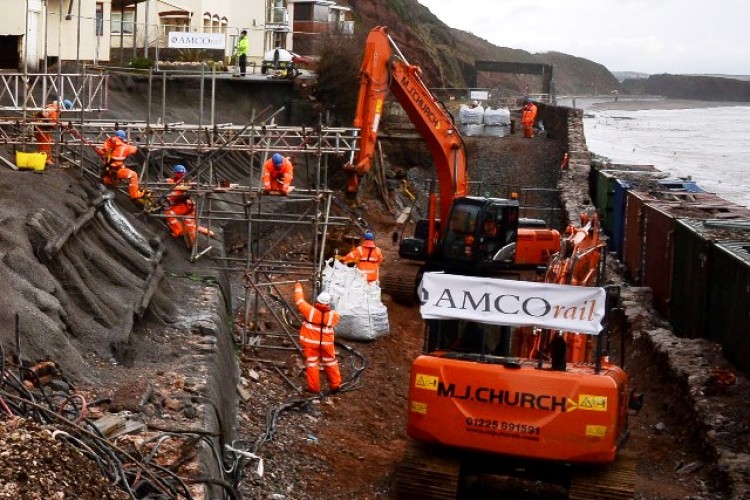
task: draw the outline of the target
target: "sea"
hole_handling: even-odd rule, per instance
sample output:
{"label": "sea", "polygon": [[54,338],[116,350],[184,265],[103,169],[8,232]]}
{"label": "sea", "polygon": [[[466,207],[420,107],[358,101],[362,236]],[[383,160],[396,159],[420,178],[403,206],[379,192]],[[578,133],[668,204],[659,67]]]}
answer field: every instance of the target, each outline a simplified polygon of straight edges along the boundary
{"label": "sea", "polygon": [[[703,188],[737,204],[750,208],[750,106],[724,106],[675,109],[596,109],[603,106],[594,99],[577,99],[574,106],[584,110],[584,131],[589,151],[617,163],[653,165],[658,169],[675,177],[690,178]],[[559,105],[570,106],[574,103],[558,100]]]}

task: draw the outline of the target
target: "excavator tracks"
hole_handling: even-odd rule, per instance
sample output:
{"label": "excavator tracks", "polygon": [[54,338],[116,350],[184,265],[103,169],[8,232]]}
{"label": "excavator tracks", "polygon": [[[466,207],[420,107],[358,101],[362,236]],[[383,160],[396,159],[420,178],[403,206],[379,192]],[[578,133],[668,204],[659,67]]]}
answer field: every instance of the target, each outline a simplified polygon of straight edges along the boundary
{"label": "excavator tracks", "polygon": [[634,496],[634,490],[636,471],[636,455],[631,452],[620,452],[615,460],[611,465],[593,470],[584,466],[573,474],[569,491],[569,500],[632,500]]}
{"label": "excavator tracks", "polygon": [[445,450],[433,449],[417,443],[410,443],[407,448],[396,472],[396,482],[398,498],[403,499],[448,499],[453,500],[457,497],[459,485],[460,460],[452,457]]}
{"label": "excavator tracks", "polygon": [[416,305],[418,301],[415,282],[418,273],[415,270],[414,274],[409,273],[406,276],[402,274],[391,272],[384,275],[381,279],[381,288],[383,292],[391,296],[394,301],[400,304],[408,306]]}

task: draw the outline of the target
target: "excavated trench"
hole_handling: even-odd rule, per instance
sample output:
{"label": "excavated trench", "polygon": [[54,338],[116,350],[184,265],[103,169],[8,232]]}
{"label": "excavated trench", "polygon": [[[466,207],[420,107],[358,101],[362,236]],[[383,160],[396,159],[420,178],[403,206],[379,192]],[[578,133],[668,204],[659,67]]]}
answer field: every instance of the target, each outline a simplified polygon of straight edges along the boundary
{"label": "excavated trench", "polygon": [[[72,169],[52,168],[40,174],[0,170],[0,209],[4,215],[0,231],[0,276],[9,292],[0,297],[0,343],[3,349],[3,368],[12,364],[20,343],[20,361],[28,367],[43,360],[53,360],[58,367],[49,386],[29,376],[30,390],[39,401],[65,402],[74,391],[87,401],[90,418],[126,411],[125,425],[142,423],[141,434],[125,434],[116,441],[122,448],[142,451],[141,467],[133,473],[150,478],[143,489],[187,488],[195,496],[219,497],[239,471],[223,474],[218,458],[234,436],[237,406],[236,389],[238,378],[231,314],[237,281],[204,258],[192,263],[182,241],[171,239],[160,220],[145,220],[122,192],[113,198],[90,177]],[[639,339],[636,351],[648,354],[675,381],[692,421],[701,430],[697,437],[719,464],[718,471],[731,498],[742,498],[748,492],[745,454],[732,443],[750,419],[742,410],[746,379],[740,379],[738,387],[720,394],[710,390],[709,368],[722,361],[708,345],[674,337],[656,317],[637,289],[625,292],[631,334]],[[566,149],[570,154],[570,170],[546,169],[549,179],[534,179],[534,185],[561,186],[563,207],[554,214],[562,219],[574,219],[588,204],[586,177],[590,163],[579,115],[542,107],[541,113],[553,140],[532,146],[517,141],[501,158],[476,139],[467,140],[473,179],[490,179],[505,190],[525,186],[525,166],[532,162],[553,166]],[[142,82],[127,79],[114,83],[112,117],[142,119],[147,111],[133,97],[143,94]],[[241,121],[265,104],[231,87],[219,105],[229,120]],[[409,147],[402,158],[396,146],[387,150],[391,167],[406,170],[413,185],[427,181],[424,170],[410,168],[414,156],[426,157],[428,152]],[[248,158],[232,154],[216,165],[221,178],[246,179]],[[212,243],[220,256],[226,248],[241,251],[245,236],[241,227],[229,230]],[[0,393],[12,414],[30,410],[14,403],[12,390],[22,391],[6,379]],[[195,107],[170,106],[167,119],[196,121]],[[174,467],[175,472],[199,479],[193,484],[183,484],[159,468]],[[192,83],[169,98],[184,101],[197,90]],[[75,421],[84,412],[79,404],[64,411]],[[76,493],[78,498],[101,498],[93,491]],[[277,104],[286,101],[274,90],[269,94]],[[154,157],[152,168],[158,176],[162,165]],[[105,456],[115,456],[117,452],[107,448]],[[0,470],[16,470],[4,466],[0,457]],[[242,104],[232,107],[232,98]]]}

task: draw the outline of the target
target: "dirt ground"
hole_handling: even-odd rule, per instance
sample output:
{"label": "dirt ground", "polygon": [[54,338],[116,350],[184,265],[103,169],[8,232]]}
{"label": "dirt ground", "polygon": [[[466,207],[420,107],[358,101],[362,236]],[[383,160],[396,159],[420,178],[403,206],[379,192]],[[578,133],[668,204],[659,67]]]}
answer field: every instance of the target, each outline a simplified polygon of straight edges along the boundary
{"label": "dirt ground", "polygon": [[[304,384],[304,367],[301,359],[293,353],[279,354],[261,350],[243,352],[242,376],[247,398],[241,405],[240,438],[258,444],[256,452],[264,459],[265,474],[261,478],[249,467],[242,492],[247,498],[330,499],[395,498],[394,473],[408,440],[405,431],[409,368],[411,361],[421,352],[423,329],[418,309],[397,304],[384,294],[383,300],[389,312],[390,335],[370,343],[345,343],[366,358],[366,365],[344,348],[337,349],[344,379],[358,374],[357,381],[335,396],[308,399],[293,389]],[[687,412],[675,388],[664,382],[656,361],[645,347],[628,336],[626,367],[634,384],[645,395],[643,410],[630,416],[630,435],[625,447],[637,454],[636,499],[647,500],[724,498],[714,479],[715,466],[699,447],[695,426],[686,419]],[[556,147],[553,143],[547,149],[546,158],[536,157],[517,165],[497,165],[525,155],[507,155],[507,148],[517,150],[527,146],[521,138],[469,145],[485,180],[492,170],[510,172],[509,178],[494,178],[499,182],[549,185],[555,181]],[[378,241],[386,256],[382,273],[412,273],[414,264],[399,259],[389,236],[396,227],[393,216],[385,212],[377,202],[369,201],[365,217],[380,236]],[[283,367],[261,362],[257,358],[283,361]]]}

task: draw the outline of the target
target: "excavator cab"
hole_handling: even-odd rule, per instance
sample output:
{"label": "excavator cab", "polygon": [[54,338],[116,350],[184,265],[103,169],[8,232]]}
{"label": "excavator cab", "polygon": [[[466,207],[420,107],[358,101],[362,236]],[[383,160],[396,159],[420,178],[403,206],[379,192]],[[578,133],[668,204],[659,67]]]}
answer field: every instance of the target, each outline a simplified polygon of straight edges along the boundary
{"label": "excavator cab", "polygon": [[470,197],[455,199],[446,225],[439,252],[443,264],[452,270],[491,271],[497,269],[507,269],[513,266],[518,232],[519,212],[518,200]]}

